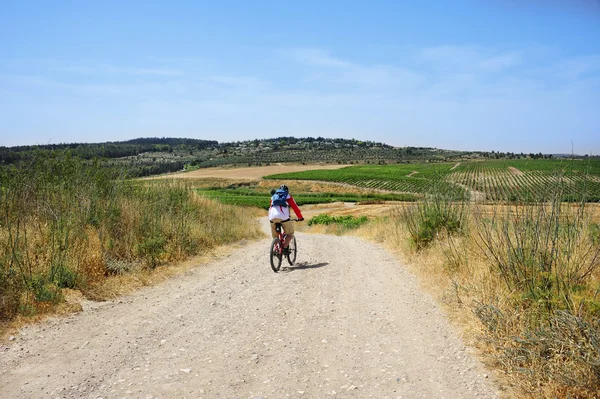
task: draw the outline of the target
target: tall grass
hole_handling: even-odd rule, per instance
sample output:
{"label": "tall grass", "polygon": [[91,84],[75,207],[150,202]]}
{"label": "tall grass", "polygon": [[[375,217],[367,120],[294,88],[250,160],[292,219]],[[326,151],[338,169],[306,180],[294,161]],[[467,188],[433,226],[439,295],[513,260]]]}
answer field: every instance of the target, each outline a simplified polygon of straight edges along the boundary
{"label": "tall grass", "polygon": [[584,205],[574,207],[555,199],[548,203],[505,207],[500,212],[496,211],[490,216],[476,215],[478,242],[489,262],[497,271],[509,291],[517,292],[533,307],[540,306],[543,314],[551,314],[556,310],[565,310],[579,314],[589,305],[580,293],[585,289],[592,276],[600,266],[600,246],[594,243],[592,236],[593,223]]}
{"label": "tall grass", "polygon": [[416,265],[414,270],[421,274],[426,283],[452,311],[455,316],[469,326],[477,326],[475,333],[482,348],[501,371],[507,384],[515,387],[518,396],[548,398],[600,398],[600,246],[598,223],[593,204],[561,202],[566,186],[558,184],[548,188],[544,202],[489,206],[457,202],[442,195],[428,197],[412,207],[401,207],[383,223],[369,225],[370,233],[388,240],[389,244],[404,251],[404,255]]}
{"label": "tall grass", "polygon": [[27,162],[0,169],[0,320],[10,319],[19,314],[29,314],[42,311],[61,301],[63,288],[75,288],[85,291],[112,274],[124,273],[140,268],[154,268],[164,263],[185,258],[215,245],[257,235],[258,230],[249,217],[237,209],[200,198],[183,182],[158,181],[146,184],[129,180],[117,170],[104,168],[100,163],[86,163],[66,153],[38,153]]}
{"label": "tall grass", "polygon": [[405,224],[410,236],[411,242],[418,251],[426,247],[435,239],[441,236],[447,237],[463,231],[466,225],[465,220],[465,202],[438,191],[433,191],[425,196],[422,200],[408,207],[402,208],[400,216]]}
{"label": "tall grass", "polygon": [[500,363],[508,372],[527,376],[525,388],[534,394],[564,397],[567,391],[572,398],[597,397],[600,393],[600,301],[598,295],[600,288],[600,247],[594,238],[594,222],[585,204],[574,205],[561,202],[558,193],[547,202],[532,205],[508,206],[487,216],[476,215],[476,240],[491,270],[497,274],[505,286],[496,300],[484,300],[475,308],[475,313],[493,337]]}

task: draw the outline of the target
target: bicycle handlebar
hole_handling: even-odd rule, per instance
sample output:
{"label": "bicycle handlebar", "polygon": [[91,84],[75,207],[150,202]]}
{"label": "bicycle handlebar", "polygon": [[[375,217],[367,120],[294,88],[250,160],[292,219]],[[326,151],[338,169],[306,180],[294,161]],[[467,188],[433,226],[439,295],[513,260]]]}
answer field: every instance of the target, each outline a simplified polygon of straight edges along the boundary
{"label": "bicycle handlebar", "polygon": [[[300,219],[297,218],[293,219],[289,218],[291,219],[289,219],[286,221],[297,222],[303,221],[305,220],[304,218]],[[271,221],[271,223],[276,223],[280,224],[284,222],[275,222]]]}

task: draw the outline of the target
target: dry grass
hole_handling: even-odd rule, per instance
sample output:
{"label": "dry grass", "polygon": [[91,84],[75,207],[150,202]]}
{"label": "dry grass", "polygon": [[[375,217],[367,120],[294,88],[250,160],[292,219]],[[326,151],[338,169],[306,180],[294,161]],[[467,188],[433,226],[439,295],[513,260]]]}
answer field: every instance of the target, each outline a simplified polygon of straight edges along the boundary
{"label": "dry grass", "polygon": [[136,262],[129,262],[130,268],[124,273],[118,273],[95,284],[85,291],[87,297],[96,300],[102,300],[111,299],[130,292],[140,287],[156,284],[174,275],[178,275],[187,270],[192,266],[228,252],[229,245],[223,246],[229,243],[238,243],[242,240],[262,238],[264,235],[255,219],[258,211],[251,212],[247,210],[213,201],[194,195],[193,202],[195,206],[202,210],[200,219],[191,227],[190,237],[199,247],[199,256],[195,256],[190,259],[189,254],[175,250],[167,251],[170,255],[164,259],[165,264],[159,268],[147,268]]}
{"label": "dry grass", "polygon": [[524,176],[524,173],[520,170],[514,167],[510,166],[509,165],[509,169],[512,174],[518,176]]}

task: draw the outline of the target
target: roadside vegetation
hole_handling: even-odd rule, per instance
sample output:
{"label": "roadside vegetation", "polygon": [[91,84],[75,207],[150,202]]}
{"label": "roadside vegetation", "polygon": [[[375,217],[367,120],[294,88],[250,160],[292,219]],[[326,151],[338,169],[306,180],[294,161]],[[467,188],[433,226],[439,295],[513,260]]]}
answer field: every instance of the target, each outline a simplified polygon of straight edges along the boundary
{"label": "roadside vegetation", "polygon": [[412,268],[464,326],[470,326],[470,334],[486,355],[489,363],[500,371],[505,383],[513,387],[518,397],[553,398],[594,398],[600,396],[600,244],[597,205],[583,203],[573,204],[563,202],[564,190],[570,187],[557,185],[547,201],[483,205],[465,202],[439,192],[425,196],[421,202],[395,209],[385,220],[367,225],[362,232],[399,251]]}
{"label": "roadside vegetation", "polygon": [[78,290],[91,298],[103,298],[107,295],[102,289],[104,282],[114,276],[151,270],[167,263],[183,260],[192,255],[200,254],[218,245],[261,235],[252,215],[239,209],[200,197],[183,181],[133,181],[116,168],[106,168],[99,162],[89,162],[62,150],[35,154],[22,161],[0,168],[0,322],[10,320],[19,315],[34,315],[50,310],[62,301],[64,289]]}

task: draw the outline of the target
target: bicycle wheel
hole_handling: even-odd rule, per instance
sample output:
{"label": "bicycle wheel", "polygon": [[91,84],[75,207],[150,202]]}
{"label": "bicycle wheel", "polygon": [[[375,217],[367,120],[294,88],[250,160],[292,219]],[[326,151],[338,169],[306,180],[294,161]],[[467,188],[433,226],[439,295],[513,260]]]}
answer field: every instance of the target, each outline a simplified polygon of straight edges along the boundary
{"label": "bicycle wheel", "polygon": [[297,250],[296,237],[294,236],[293,235],[292,239],[289,244],[289,252],[286,256],[289,264],[292,265],[295,263],[296,258],[297,254]]}
{"label": "bicycle wheel", "polygon": [[282,246],[280,241],[277,237],[273,239],[270,249],[270,261],[271,267],[274,272],[278,272],[280,269],[282,261]]}

